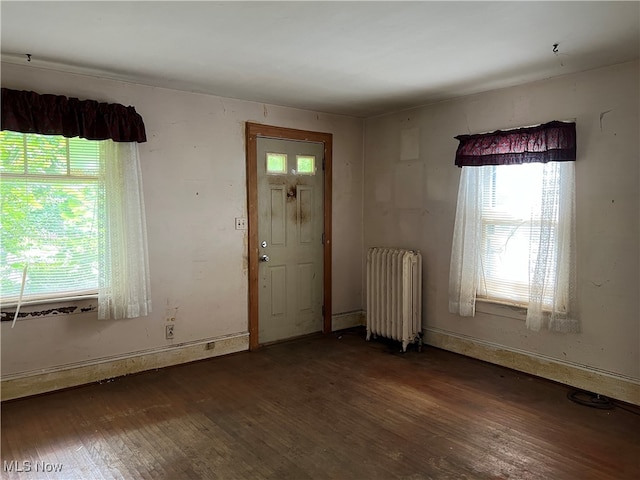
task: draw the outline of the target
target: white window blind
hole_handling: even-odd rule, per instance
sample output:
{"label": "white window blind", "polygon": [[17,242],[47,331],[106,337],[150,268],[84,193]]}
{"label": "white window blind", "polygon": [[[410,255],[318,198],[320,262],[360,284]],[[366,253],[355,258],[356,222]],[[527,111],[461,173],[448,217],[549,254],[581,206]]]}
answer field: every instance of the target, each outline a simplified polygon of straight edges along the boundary
{"label": "white window blind", "polygon": [[536,331],[548,320],[549,329],[560,331],[579,331],[579,321],[574,317],[576,299],[575,284],[575,222],[575,162],[550,162],[532,164],[471,167],[463,167],[459,189],[453,240],[449,290],[449,310],[463,316],[474,316],[476,298],[525,306],[527,310],[527,327]]}
{"label": "white window blind", "polygon": [[[483,191],[481,197],[481,258],[480,277],[478,285],[478,297],[526,306],[529,301],[530,289],[531,261],[538,258],[537,251],[538,243],[530,241],[540,237],[541,199],[550,195],[558,197],[558,182],[542,182],[545,169],[550,170],[554,165],[538,163],[527,164],[477,167],[484,170],[485,180],[482,184]],[[544,285],[553,285],[555,281],[555,269],[550,267],[556,264],[555,248],[550,248],[551,254],[544,258],[549,267],[544,269],[545,274]],[[554,246],[556,242],[555,235],[557,220],[557,210],[546,217],[544,221],[553,225],[548,242]],[[547,288],[543,293],[543,306],[550,311],[553,304],[553,288]]]}
{"label": "white window blind", "polygon": [[2,222],[0,250],[1,295],[3,303],[16,302],[20,293],[25,265],[27,270],[23,301],[98,293],[98,211],[101,192],[100,171],[100,142],[83,139],[2,131],[0,135],[1,152],[0,183]]}

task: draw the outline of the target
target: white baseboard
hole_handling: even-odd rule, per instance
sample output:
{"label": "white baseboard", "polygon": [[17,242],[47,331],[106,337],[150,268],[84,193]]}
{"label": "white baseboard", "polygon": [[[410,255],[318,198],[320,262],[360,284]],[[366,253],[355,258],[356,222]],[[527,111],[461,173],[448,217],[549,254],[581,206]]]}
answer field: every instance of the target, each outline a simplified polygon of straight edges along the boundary
{"label": "white baseboard", "polygon": [[[104,380],[120,376],[248,350],[249,344],[248,332],[235,335],[221,337],[112,358],[96,360],[90,363],[74,364],[50,369],[3,376],[1,384],[1,401],[19,398]],[[635,379],[600,370],[502,346],[431,328],[425,328],[423,336],[426,344],[544,378],[640,406],[640,383]],[[364,325],[364,312],[356,311],[332,316],[333,331]]]}
{"label": "white baseboard", "polygon": [[332,331],[336,331],[354,327],[361,326],[365,325],[365,312],[360,310],[356,311],[332,315]]}
{"label": "white baseboard", "polygon": [[636,405],[640,405],[640,380],[600,370],[594,368],[524,351],[509,348],[433,328],[425,328],[423,335],[423,339],[426,344],[439,348],[551,380],[577,388]]}
{"label": "white baseboard", "polygon": [[249,334],[244,332],[239,334],[220,337],[140,352],[128,355],[96,360],[96,361],[67,365],[49,369],[4,376],[1,381],[1,400],[4,401],[81,385],[139,372],[181,364],[247,350],[249,346]]}

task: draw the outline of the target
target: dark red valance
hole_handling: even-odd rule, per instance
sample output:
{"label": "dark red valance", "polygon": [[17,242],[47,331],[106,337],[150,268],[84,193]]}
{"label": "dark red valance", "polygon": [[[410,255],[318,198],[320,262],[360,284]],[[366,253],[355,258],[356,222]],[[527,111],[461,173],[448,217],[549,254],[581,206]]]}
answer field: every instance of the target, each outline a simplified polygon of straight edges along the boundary
{"label": "dark red valance", "polygon": [[61,135],[67,137],[80,137],[91,140],[101,140],[110,139],[117,142],[146,142],[146,135],[143,119],[132,106],[126,107],[119,104],[100,103],[92,100],[82,100],[49,94],[40,94],[30,91],[22,91],[2,88],[1,129],[25,133],[35,133],[49,135]]}
{"label": "dark red valance", "polygon": [[497,131],[485,134],[467,135],[461,135],[454,137],[460,141],[456,154],[455,164],[460,167],[467,166],[500,165],[531,163],[545,163],[553,161],[576,161],[576,134],[575,123],[554,121],[542,125],[505,131]]}

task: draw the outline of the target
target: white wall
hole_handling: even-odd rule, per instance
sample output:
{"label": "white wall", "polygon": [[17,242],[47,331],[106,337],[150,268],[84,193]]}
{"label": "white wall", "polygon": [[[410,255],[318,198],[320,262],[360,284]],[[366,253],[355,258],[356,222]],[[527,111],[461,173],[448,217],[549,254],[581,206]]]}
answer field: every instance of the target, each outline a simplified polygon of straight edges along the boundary
{"label": "white wall", "polygon": [[[375,118],[364,121],[364,180],[363,171],[363,122],[359,119],[137,85],[11,64],[2,64],[2,86],[133,105],[144,118],[149,139],[141,148],[148,225],[154,313],[147,318],[119,321],[98,321],[94,313],[21,319],[14,330],[7,321],[1,323],[2,375],[12,375],[126,355],[182,343],[233,335],[247,330],[247,304],[246,233],[234,230],[234,217],[246,216],[244,121],[334,133],[333,222],[333,314],[356,311],[363,307],[363,246],[392,245],[419,248],[424,254],[424,322],[425,328],[640,380],[639,181],[638,62],[476,95]],[[506,308],[478,314],[475,318],[459,318],[447,313],[448,272],[459,172],[453,164],[457,135],[576,118],[578,139],[577,190],[579,289],[583,333],[571,335],[526,331],[523,320]],[[176,340],[164,340],[165,316],[176,312]]]}
{"label": "white wall", "polygon": [[[8,321],[1,324],[2,374],[9,375],[121,356],[187,342],[195,342],[248,331],[247,234],[234,228],[234,217],[246,217],[246,193],[244,127],[246,121],[300,129],[333,133],[333,314],[362,309],[361,273],[362,269],[362,155],[363,123],[360,119],[138,85],[18,65],[2,63],[2,86],[135,106],[145,122],[149,142],[140,145],[148,229],[153,313],[145,318],[117,321],[98,321],[96,313],[28,318],[19,321],[13,330]],[[175,340],[165,340],[165,316],[176,316]]]}
{"label": "white wall", "polygon": [[[634,62],[612,67],[467,97],[365,120],[364,246],[399,246],[420,249],[424,256],[424,324],[427,329],[578,365],[640,380],[639,241],[639,64]],[[458,142],[453,137],[458,134],[477,133],[575,118],[577,126],[577,200],[578,287],[582,334],[566,334],[528,331],[522,319],[505,308],[477,314],[475,318],[462,318],[448,313],[448,285],[450,254],[460,170],[453,165]]]}

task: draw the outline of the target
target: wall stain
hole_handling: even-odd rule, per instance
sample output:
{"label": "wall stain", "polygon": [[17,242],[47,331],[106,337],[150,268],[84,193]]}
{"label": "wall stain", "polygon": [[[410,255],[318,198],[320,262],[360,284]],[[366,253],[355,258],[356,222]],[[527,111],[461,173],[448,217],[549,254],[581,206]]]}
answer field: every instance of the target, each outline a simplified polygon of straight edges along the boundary
{"label": "wall stain", "polygon": [[603,120],[604,116],[612,111],[613,110],[607,110],[602,112],[601,112],[599,117],[600,125],[600,130],[602,133],[603,129]]}
{"label": "wall stain", "polygon": [[249,267],[248,252],[247,253],[248,247],[248,233],[246,230],[243,236],[243,248],[242,265],[243,273],[247,271]]}

